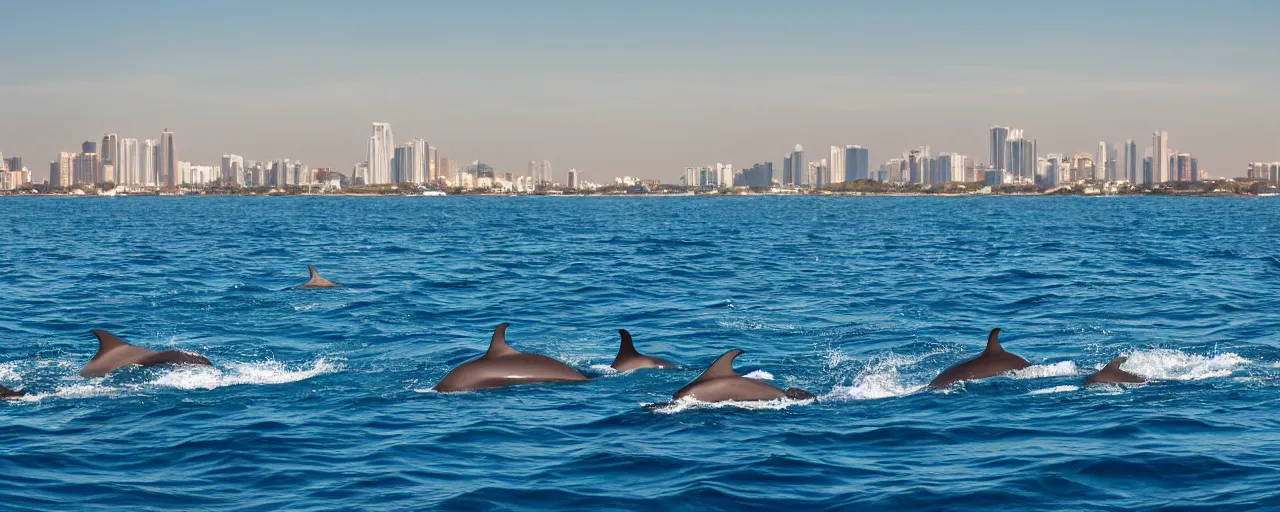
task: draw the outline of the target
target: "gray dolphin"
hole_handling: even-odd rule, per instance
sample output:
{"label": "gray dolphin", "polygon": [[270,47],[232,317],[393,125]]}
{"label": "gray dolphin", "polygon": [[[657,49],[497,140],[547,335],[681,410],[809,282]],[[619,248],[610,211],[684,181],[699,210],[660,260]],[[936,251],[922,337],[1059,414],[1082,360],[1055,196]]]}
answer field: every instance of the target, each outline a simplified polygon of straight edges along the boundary
{"label": "gray dolphin", "polygon": [[0,386],[0,399],[17,399],[27,394],[26,391],[20,390],[12,390],[3,386]]}
{"label": "gray dolphin", "polygon": [[449,392],[502,387],[513,385],[543,382],[586,381],[587,377],[559,361],[543,355],[519,352],[508,345],[505,338],[505,332],[509,324],[503,322],[494,331],[488,351],[480,358],[461,364],[446,375],[435,387],[436,391]]}
{"label": "gray dolphin", "polygon": [[617,355],[610,367],[620,371],[626,371],[645,368],[674,369],[677,365],[663,358],[642,355],[635,349],[631,335],[626,329],[618,329],[621,336],[621,344]]}
{"label": "gray dolphin", "polygon": [[1025,368],[1031,366],[1026,360],[1003,349],[998,340],[1000,329],[996,328],[990,332],[985,350],[976,358],[955,365],[944,371],[928,385],[932,389],[942,389],[962,380],[974,380],[986,378],[998,375],[1007,371]]}
{"label": "gray dolphin", "polygon": [[308,265],[310,277],[309,281],[296,288],[303,289],[329,288],[334,287],[341,286],[341,284],[330,281],[321,276],[313,265]]}
{"label": "gray dolphin", "polygon": [[86,366],[80,371],[80,375],[87,378],[102,377],[111,372],[122,367],[132,365],[149,366],[163,364],[183,364],[212,365],[208,359],[199,355],[175,350],[155,351],[125,343],[117,337],[105,331],[95,329],[91,332],[96,336],[99,342],[99,350]]}
{"label": "gray dolphin", "polygon": [[703,402],[772,400],[785,397],[799,400],[815,398],[813,394],[795,387],[783,391],[762,381],[741,376],[733,368],[733,360],[744,351],[735,349],[722,355],[705,371],[693,381],[673,394],[673,399],[678,400],[687,396]]}
{"label": "gray dolphin", "polygon": [[1118,356],[1110,362],[1102,369],[1091,376],[1085,381],[1085,385],[1131,383],[1143,383],[1148,381],[1141,377],[1125,371],[1120,368],[1121,364],[1127,361],[1127,356]]}

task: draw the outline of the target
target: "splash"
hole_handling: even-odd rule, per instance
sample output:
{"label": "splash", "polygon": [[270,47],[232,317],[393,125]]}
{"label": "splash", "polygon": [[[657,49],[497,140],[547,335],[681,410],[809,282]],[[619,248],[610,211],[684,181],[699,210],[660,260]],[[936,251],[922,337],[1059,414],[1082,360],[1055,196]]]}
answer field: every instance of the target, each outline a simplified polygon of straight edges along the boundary
{"label": "splash", "polygon": [[339,371],[339,367],[322,358],[315,361],[308,367],[292,369],[275,360],[247,363],[229,363],[226,370],[208,366],[187,366],[176,368],[161,375],[152,383],[157,386],[184,389],[204,389],[209,390],[221,387],[248,384],[279,384],[290,383],[308,379],[320,375]]}
{"label": "splash", "polygon": [[0,363],[0,382],[16,382],[21,380],[21,376],[16,372],[17,364],[13,362],[7,363]]}
{"label": "splash", "polygon": [[774,376],[770,373],[766,371],[760,370],[756,370],[744,375],[742,377],[758,380],[774,380]]}
{"label": "splash", "polygon": [[666,404],[644,403],[640,404],[659,414],[674,414],[688,410],[701,409],[717,409],[729,407],[751,410],[780,410],[799,405],[808,405],[814,402],[814,399],[797,400],[788,398],[782,398],[765,401],[739,401],[703,402],[687,396]]}
{"label": "splash", "polygon": [[1231,376],[1239,366],[1250,363],[1250,361],[1234,353],[1225,353],[1209,356],[1187,353],[1173,349],[1138,350],[1129,355],[1127,361],[1121,365],[1122,369],[1151,380],[1171,380],[1188,381]]}
{"label": "splash", "polygon": [[621,372],[609,365],[605,364],[594,364],[587,367],[592,371],[597,372],[603,377],[613,377],[627,374],[631,372]]}
{"label": "splash", "polygon": [[1025,368],[1008,372],[1004,375],[1014,379],[1033,379],[1055,377],[1072,376],[1077,375],[1079,371],[1077,365],[1071,361],[1062,361],[1057,363],[1046,365],[1035,365]]}
{"label": "splash", "polygon": [[1078,391],[1081,387],[1073,385],[1063,385],[1049,388],[1034,390],[1029,392],[1030,395],[1048,394],[1057,393]]}
{"label": "splash", "polygon": [[850,386],[835,386],[823,399],[848,400],[872,400],[903,396],[915,393],[925,388],[927,384],[912,384],[906,383],[900,369],[913,366],[932,354],[921,356],[909,357],[891,353],[868,364],[854,377]]}
{"label": "splash", "polygon": [[127,391],[136,391],[137,386],[120,387],[105,385],[99,380],[98,382],[68,385],[58,387],[55,391],[46,393],[33,393],[19,397],[18,402],[39,402],[49,398],[72,399],[81,399],[107,396],[112,397],[117,396]]}

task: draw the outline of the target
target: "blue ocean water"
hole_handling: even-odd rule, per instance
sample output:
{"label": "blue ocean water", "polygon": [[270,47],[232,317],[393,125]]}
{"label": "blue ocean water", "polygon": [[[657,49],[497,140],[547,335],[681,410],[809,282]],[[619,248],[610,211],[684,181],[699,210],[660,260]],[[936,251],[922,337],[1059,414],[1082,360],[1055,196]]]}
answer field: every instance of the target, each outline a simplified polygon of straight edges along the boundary
{"label": "blue ocean water", "polygon": [[[1280,210],[1274,200],[1234,198],[504,198],[4,198],[0,203],[0,384],[32,393],[0,409],[0,508],[11,510],[98,509],[302,510],[575,509],[1009,510],[1256,509],[1280,507],[1280,298]],[[455,365],[480,355],[499,322],[511,322],[508,340],[518,349],[551,355],[596,378],[590,382],[447,394],[429,389]],[[730,348],[743,348],[739,372],[812,391],[819,399],[716,406],[682,403],[654,408]],[[106,329],[137,345],[202,352],[213,368],[128,368],[102,379],[84,380],[76,372],[97,350],[90,328]],[[922,389],[940,370],[979,353],[991,327],[1002,327],[1004,347],[1035,364],[1028,370],[939,392]],[[617,374],[607,369],[618,347],[617,328],[630,329],[641,351],[675,360],[688,369]],[[1130,354],[1125,368],[1160,382],[1131,387],[1080,388],[1083,378],[1120,353]],[[308,262],[344,288],[298,291]]]}

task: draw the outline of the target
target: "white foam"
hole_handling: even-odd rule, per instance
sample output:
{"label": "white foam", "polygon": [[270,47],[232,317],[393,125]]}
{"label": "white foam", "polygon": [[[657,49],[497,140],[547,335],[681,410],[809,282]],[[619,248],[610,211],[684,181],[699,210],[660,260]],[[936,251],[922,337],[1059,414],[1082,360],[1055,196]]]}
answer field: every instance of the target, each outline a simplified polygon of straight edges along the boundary
{"label": "white foam", "polygon": [[411,390],[417,393],[439,393],[438,391],[433,388],[418,388]]}
{"label": "white foam", "polygon": [[47,393],[33,393],[22,396],[18,400],[22,402],[39,402],[48,398],[79,399],[106,396],[115,396],[129,390],[123,387],[106,386],[99,380],[91,383],[84,383],[58,387],[55,391]]}
{"label": "white foam", "polygon": [[1035,395],[1077,391],[1081,387],[1073,385],[1064,385],[1060,386],[1056,386],[1051,388],[1040,389],[1031,391],[1027,394]]}
{"label": "white foam", "polygon": [[833,370],[843,363],[849,361],[855,360],[853,357],[845,355],[840,349],[828,347],[824,363],[826,369]]}
{"label": "white foam", "polygon": [[756,370],[742,376],[744,377],[753,379],[758,380],[774,380],[774,376],[770,373],[766,371],[760,370]]}
{"label": "white foam", "polygon": [[[732,407],[751,410],[782,410],[794,405],[808,405],[814,402],[814,399],[799,400],[788,398],[782,398],[765,401],[739,401],[703,402],[691,397],[687,396],[651,410],[656,413],[663,414],[673,414],[692,409],[717,409],[727,407]],[[640,404],[647,407],[656,404]]]}
{"label": "white foam", "polygon": [[782,331],[793,331],[798,330],[797,324],[769,324],[761,322],[733,321],[717,321],[718,326],[726,329],[737,330],[759,330]]}
{"label": "white foam", "polygon": [[849,400],[872,400],[903,396],[915,393],[925,388],[926,384],[913,384],[906,382],[901,373],[902,368],[914,365],[938,352],[919,356],[903,356],[891,353],[867,364],[854,378],[849,386],[836,386],[822,399]]}
{"label": "white foam", "polygon": [[589,369],[599,373],[603,376],[610,377],[622,375],[630,372],[621,372],[615,369],[611,365],[601,364],[594,364],[588,367]]}
{"label": "white foam", "polygon": [[1139,350],[1129,355],[1127,361],[1121,365],[1122,369],[1151,380],[1198,380],[1231,376],[1239,366],[1251,362],[1235,353],[1223,353],[1207,357],[1202,355],[1190,354],[1174,349]]}
{"label": "white foam", "polygon": [[213,389],[226,386],[253,384],[259,385],[292,383],[339,370],[338,366],[331,363],[322,358],[312,362],[310,366],[292,369],[275,360],[246,363],[229,363],[226,370],[214,367],[187,365],[175,368],[160,375],[152,384],[180,389]]}
{"label": "white foam", "polygon": [[0,382],[12,382],[21,381],[21,376],[16,372],[17,364],[13,362],[7,363],[0,363]]}
{"label": "white foam", "polygon": [[1071,361],[1062,361],[1057,363],[1046,365],[1035,365],[1025,368],[1006,372],[1006,376],[1015,379],[1033,379],[1053,377],[1072,376],[1078,374],[1079,370],[1076,364]]}

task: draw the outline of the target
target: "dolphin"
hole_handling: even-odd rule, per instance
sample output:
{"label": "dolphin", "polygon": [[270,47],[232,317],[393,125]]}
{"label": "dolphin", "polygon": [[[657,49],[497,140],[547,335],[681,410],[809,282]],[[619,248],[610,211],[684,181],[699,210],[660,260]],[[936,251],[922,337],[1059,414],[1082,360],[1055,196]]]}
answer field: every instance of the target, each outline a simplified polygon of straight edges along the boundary
{"label": "dolphin", "polygon": [[705,371],[693,381],[673,394],[673,400],[679,400],[685,397],[691,397],[702,402],[774,400],[785,397],[799,400],[815,398],[813,394],[794,387],[784,391],[774,387],[760,380],[743,377],[733,370],[733,360],[744,351],[735,348],[722,355]]}
{"label": "dolphin", "polygon": [[0,399],[8,399],[15,400],[27,394],[26,391],[20,390],[12,390],[3,386],[0,386]]}
{"label": "dolphin", "polygon": [[314,265],[308,265],[310,277],[309,281],[296,288],[303,289],[330,288],[340,286],[342,284],[330,281],[320,276]]}
{"label": "dolphin", "polygon": [[635,349],[631,335],[626,329],[618,329],[621,336],[621,345],[617,355],[610,367],[620,371],[627,371],[645,368],[672,369],[677,367],[677,365],[663,358],[642,355]]}
{"label": "dolphin", "polygon": [[998,375],[1007,371],[1025,368],[1031,366],[1026,360],[1003,349],[998,340],[1000,329],[996,328],[990,332],[985,350],[976,358],[955,365],[944,371],[928,385],[933,389],[942,389],[962,380],[974,380],[986,378]]}
{"label": "dolphin", "polygon": [[1110,362],[1101,370],[1092,375],[1085,381],[1085,385],[1131,383],[1144,383],[1148,381],[1141,377],[1125,371],[1120,368],[1120,365],[1127,361],[1127,356],[1118,356]]}
{"label": "dolphin", "polygon": [[212,365],[208,359],[199,355],[175,350],[155,351],[125,343],[117,337],[105,331],[96,329],[91,331],[99,340],[99,350],[86,366],[80,371],[80,375],[87,378],[102,377],[119,368],[130,365],[149,366],[163,364],[183,364]]}
{"label": "dolphin", "polygon": [[504,323],[497,326],[494,332],[487,352],[481,357],[462,364],[451,371],[435,386],[435,390],[441,392],[449,392],[502,387],[513,385],[543,382],[586,381],[587,377],[559,361],[543,355],[519,352],[508,345],[505,338],[505,332],[510,324]]}

